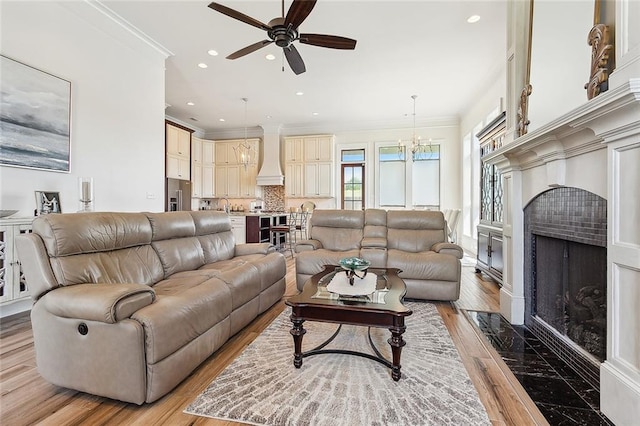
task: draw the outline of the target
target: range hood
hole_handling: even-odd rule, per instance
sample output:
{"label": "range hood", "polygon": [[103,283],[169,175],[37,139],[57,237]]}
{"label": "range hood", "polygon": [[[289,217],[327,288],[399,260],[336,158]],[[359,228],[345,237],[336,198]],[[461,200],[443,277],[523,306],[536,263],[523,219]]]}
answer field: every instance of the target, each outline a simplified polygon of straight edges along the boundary
{"label": "range hood", "polygon": [[263,138],[263,161],[262,166],[257,176],[257,185],[263,186],[284,185],[284,177],[280,163],[280,126],[270,126],[262,125],[264,131]]}

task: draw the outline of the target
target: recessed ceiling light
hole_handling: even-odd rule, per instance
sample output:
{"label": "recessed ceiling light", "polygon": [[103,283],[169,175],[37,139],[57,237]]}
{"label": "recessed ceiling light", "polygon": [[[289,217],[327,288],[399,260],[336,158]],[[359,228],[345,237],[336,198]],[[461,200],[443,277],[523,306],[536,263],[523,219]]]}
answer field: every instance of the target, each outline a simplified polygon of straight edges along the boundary
{"label": "recessed ceiling light", "polygon": [[270,53],[270,54],[265,55],[265,58],[270,61],[274,60],[276,59],[275,55],[274,55]]}
{"label": "recessed ceiling light", "polygon": [[187,105],[192,106],[196,105],[192,102],[187,102]]}
{"label": "recessed ceiling light", "polygon": [[270,115],[266,115],[267,120],[268,119],[271,119],[273,117]]}
{"label": "recessed ceiling light", "polygon": [[209,50],[207,53],[212,56],[217,56],[218,54],[218,52],[217,51],[212,49],[213,50]]}
{"label": "recessed ceiling light", "polygon": [[203,69],[208,67],[207,64],[203,63],[199,63],[198,66],[198,67],[203,68]]}
{"label": "recessed ceiling light", "polygon": [[320,114],[317,112],[312,112],[313,117],[314,116],[318,116]]}
{"label": "recessed ceiling light", "polygon": [[301,96],[305,93],[301,91],[299,91],[295,93],[297,94],[295,95]]}
{"label": "recessed ceiling light", "polygon": [[223,118],[219,118],[220,123],[221,122],[225,122],[225,119]]}
{"label": "recessed ceiling light", "polygon": [[481,18],[479,15],[471,15],[467,20],[468,23],[474,23],[478,22]]}

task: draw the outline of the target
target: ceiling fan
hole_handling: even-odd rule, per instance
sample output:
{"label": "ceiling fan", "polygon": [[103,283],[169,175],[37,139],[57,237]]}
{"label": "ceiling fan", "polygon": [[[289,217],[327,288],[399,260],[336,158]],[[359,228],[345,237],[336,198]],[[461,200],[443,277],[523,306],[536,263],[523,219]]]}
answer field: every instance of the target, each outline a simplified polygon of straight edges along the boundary
{"label": "ceiling fan", "polygon": [[298,33],[298,28],[308,16],[314,7],[317,0],[293,0],[293,1],[285,17],[284,12],[284,0],[282,0],[282,17],[274,18],[266,24],[230,8],[214,2],[210,3],[208,7],[225,15],[266,31],[269,38],[250,45],[229,55],[226,59],[237,59],[275,42],[276,45],[283,48],[284,54],[293,72],[297,75],[306,72],[305,65],[299,53],[293,44],[296,40],[302,43],[327,48],[351,50],[355,49],[356,41],[345,37],[331,35]]}

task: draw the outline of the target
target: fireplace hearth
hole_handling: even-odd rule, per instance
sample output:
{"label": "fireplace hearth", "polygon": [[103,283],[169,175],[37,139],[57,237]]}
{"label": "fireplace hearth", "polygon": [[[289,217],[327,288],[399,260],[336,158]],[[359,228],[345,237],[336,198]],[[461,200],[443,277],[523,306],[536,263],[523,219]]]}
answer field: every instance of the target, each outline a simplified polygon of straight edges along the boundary
{"label": "fireplace hearth", "polygon": [[562,187],[550,190],[539,195],[525,209],[525,288],[527,303],[525,307],[525,323],[537,337],[554,350],[559,357],[575,368],[577,372],[595,387],[599,386],[599,363],[606,359],[607,305],[606,300],[606,200],[590,192],[577,188]]}

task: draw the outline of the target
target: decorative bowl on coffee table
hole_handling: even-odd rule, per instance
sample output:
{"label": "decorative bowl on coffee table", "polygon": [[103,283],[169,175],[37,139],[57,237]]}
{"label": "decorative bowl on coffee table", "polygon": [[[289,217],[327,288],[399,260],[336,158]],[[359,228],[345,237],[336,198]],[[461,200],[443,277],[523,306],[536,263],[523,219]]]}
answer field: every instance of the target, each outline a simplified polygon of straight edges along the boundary
{"label": "decorative bowl on coffee table", "polygon": [[[339,260],[340,265],[345,271],[349,279],[350,286],[354,284],[354,277],[363,278],[367,275],[367,269],[371,264],[371,262],[361,258],[355,257],[351,257],[345,258]],[[364,271],[362,275],[358,275],[357,271]]]}

